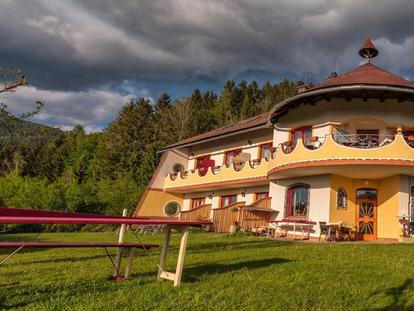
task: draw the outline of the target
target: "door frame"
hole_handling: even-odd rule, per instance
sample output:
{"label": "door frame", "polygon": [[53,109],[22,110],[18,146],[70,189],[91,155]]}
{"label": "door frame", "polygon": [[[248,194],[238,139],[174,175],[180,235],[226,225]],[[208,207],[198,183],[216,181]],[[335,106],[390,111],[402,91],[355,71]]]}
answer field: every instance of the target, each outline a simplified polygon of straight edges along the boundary
{"label": "door frame", "polygon": [[[378,190],[376,189],[369,189],[371,190],[375,190],[377,195],[375,199],[365,198],[356,198],[356,199],[355,220],[357,229],[358,236],[360,236],[362,240],[375,240],[377,239],[377,235],[378,215]],[[374,225],[374,233],[371,235],[364,235],[359,233],[359,207],[361,202],[372,202],[374,205],[374,220],[375,218]],[[364,188],[360,189],[356,189],[358,190],[364,190]]]}

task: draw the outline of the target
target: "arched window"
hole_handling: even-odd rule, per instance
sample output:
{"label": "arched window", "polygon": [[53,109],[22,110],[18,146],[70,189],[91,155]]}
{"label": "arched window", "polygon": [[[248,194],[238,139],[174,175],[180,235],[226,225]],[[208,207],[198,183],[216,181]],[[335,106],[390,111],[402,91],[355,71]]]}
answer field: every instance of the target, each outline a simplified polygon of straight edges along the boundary
{"label": "arched window", "polygon": [[176,216],[180,211],[181,207],[178,203],[174,201],[169,201],[164,207],[164,213],[165,215],[170,217],[172,216]]}
{"label": "arched window", "polygon": [[286,217],[304,218],[308,218],[309,208],[309,185],[305,184],[297,184],[288,188],[287,194],[286,207]]}
{"label": "arched window", "polygon": [[347,209],[347,193],[345,189],[340,187],[337,191],[337,209]]}

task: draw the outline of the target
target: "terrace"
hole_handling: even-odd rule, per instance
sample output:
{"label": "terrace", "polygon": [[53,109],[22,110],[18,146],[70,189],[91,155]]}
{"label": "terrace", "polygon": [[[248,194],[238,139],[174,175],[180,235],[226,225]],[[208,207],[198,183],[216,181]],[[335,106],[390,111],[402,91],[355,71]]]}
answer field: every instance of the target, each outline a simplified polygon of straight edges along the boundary
{"label": "terrace", "polygon": [[255,228],[267,225],[271,218],[277,211],[271,209],[271,198],[262,198],[247,206],[244,202],[237,202],[220,208],[212,209],[211,204],[207,204],[185,211],[180,212],[180,220],[187,220],[191,221],[202,220],[213,220],[213,226],[210,230],[217,232],[231,232],[231,225],[236,225],[240,229],[244,231],[248,231],[252,228]]}

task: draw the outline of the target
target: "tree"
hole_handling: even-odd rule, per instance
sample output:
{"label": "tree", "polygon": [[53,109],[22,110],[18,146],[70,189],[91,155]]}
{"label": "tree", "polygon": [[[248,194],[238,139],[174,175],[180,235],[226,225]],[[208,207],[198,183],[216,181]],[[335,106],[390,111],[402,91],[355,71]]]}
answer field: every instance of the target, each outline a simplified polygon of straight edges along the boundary
{"label": "tree", "polygon": [[122,172],[132,172],[137,181],[141,178],[147,179],[146,177],[138,176],[138,172],[142,169],[143,161],[147,156],[144,154],[148,151],[147,145],[153,143],[156,136],[156,131],[154,130],[153,113],[153,108],[149,100],[141,97],[140,99],[131,101],[122,108],[117,117],[108,127],[104,132],[97,148],[96,166],[100,167],[100,172],[99,177],[107,177],[114,179]]}
{"label": "tree", "polygon": [[[0,102],[0,156],[3,161],[0,165],[0,171],[6,167],[9,172],[20,169],[22,165],[21,149],[25,146],[33,142],[33,138],[28,136],[37,136],[42,133],[26,132],[22,121],[38,113],[43,105],[43,102],[37,101],[33,111],[22,113],[18,115],[15,115],[10,112],[7,105]],[[0,68],[0,77],[1,81],[0,86],[0,93],[11,92],[15,92],[17,88],[28,85],[27,78],[18,70],[13,70]]]}
{"label": "tree", "polygon": [[237,118],[233,112],[234,103],[235,99],[234,97],[235,85],[234,81],[228,81],[226,82],[219,99],[216,105],[215,112],[215,116],[218,122],[218,126],[221,127],[225,125],[229,124],[237,120]]}

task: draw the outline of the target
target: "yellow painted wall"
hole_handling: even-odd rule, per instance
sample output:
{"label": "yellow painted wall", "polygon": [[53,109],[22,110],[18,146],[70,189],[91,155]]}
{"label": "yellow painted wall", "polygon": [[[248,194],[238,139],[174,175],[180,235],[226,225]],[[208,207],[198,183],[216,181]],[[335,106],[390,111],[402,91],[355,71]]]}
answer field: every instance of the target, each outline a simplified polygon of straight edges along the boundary
{"label": "yellow painted wall", "polygon": [[[336,175],[332,175],[331,178],[330,206],[330,217],[329,215],[330,222],[338,222],[342,221],[344,225],[351,226],[356,226],[355,219],[356,215],[355,204],[356,189],[357,187],[354,183],[352,179],[345,177]],[[337,210],[337,190],[341,187],[346,190],[348,198],[347,203],[347,209],[341,210]]]}
{"label": "yellow painted wall", "polygon": [[180,204],[181,208],[183,207],[183,196],[179,194],[174,194],[148,188],[145,192],[136,209],[133,216],[165,216],[163,211],[164,207],[167,203],[171,201],[175,201]]}
{"label": "yellow painted wall", "polygon": [[223,166],[215,173],[212,172],[211,168],[209,168],[205,176],[200,176],[198,171],[193,172],[189,172],[187,177],[184,178],[178,175],[175,180],[172,180],[169,175],[165,177],[164,189],[168,189],[178,187],[197,185],[222,182],[227,181],[234,181],[242,179],[266,177],[268,170],[269,162],[263,159],[260,164],[256,168],[252,168],[248,162],[245,162],[243,167],[240,171],[236,171],[233,166],[228,166],[230,167]]}
{"label": "yellow painted wall", "polygon": [[[336,175],[331,175],[330,218],[330,222],[337,222],[341,221],[348,225],[356,226],[356,190],[359,188],[372,188],[378,190],[377,225],[377,238],[386,238],[397,239],[399,236],[399,224],[398,220],[400,199],[400,179],[399,175],[392,176],[387,178],[376,180],[367,180],[369,184],[365,184],[365,180],[357,179],[353,179]],[[340,186],[347,191],[348,199],[347,210],[338,210],[336,205],[337,195],[337,191]]]}
{"label": "yellow painted wall", "polygon": [[378,210],[377,214],[378,222],[378,238],[398,238],[400,228],[399,221],[397,217],[399,215],[400,193],[400,179],[399,175],[395,175],[381,180],[378,195]]}

